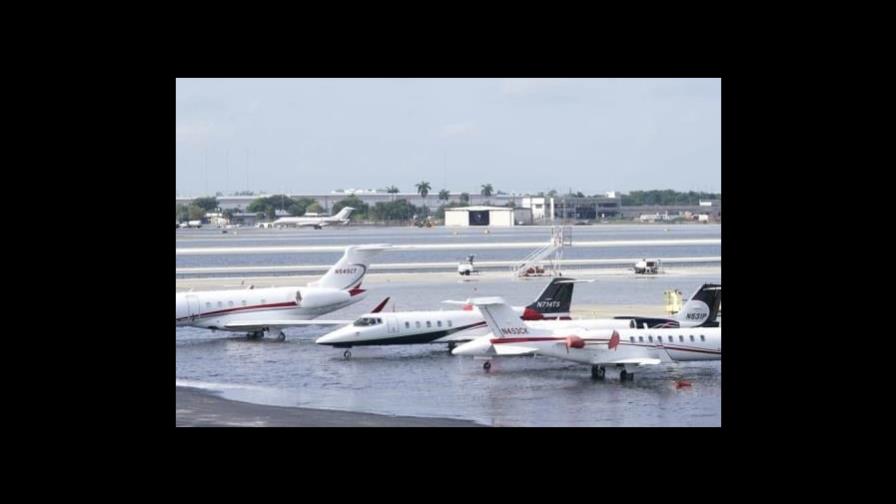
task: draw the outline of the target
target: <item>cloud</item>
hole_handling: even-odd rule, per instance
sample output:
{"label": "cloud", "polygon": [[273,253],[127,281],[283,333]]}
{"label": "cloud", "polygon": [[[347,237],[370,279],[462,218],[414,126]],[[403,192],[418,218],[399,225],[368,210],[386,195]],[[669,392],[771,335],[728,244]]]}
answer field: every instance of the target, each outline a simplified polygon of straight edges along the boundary
{"label": "cloud", "polygon": [[441,136],[447,138],[469,136],[474,135],[478,130],[474,123],[470,122],[464,122],[462,123],[455,123],[446,125],[442,127]]}

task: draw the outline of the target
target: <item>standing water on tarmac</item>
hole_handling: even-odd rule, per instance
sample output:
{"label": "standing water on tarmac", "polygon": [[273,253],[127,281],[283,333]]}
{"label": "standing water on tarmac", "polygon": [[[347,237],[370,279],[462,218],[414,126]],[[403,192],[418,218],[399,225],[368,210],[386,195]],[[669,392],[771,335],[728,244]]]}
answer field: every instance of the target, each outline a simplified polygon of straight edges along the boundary
{"label": "standing water on tarmac", "polygon": [[[698,362],[638,369],[633,382],[621,382],[608,370],[606,382],[591,380],[589,367],[539,356],[494,359],[489,373],[484,372],[481,360],[450,355],[445,344],[352,348],[352,359],[344,360],[343,349],[317,345],[313,341],[333,328],[315,327],[286,329],[286,342],[248,340],[241,334],[182,327],[176,328],[176,384],[220,391],[225,398],[270,405],[295,406],[399,415],[459,418],[496,426],[721,426],[721,362]],[[321,318],[352,319],[367,312],[387,296],[392,298],[385,310],[432,310],[457,308],[440,302],[447,299],[460,300],[473,296],[500,295],[513,305],[527,305],[537,296],[549,279],[456,280],[443,283],[409,281],[371,285],[367,299]],[[706,273],[598,278],[595,282],[576,284],[572,306],[598,306],[605,310],[617,305],[663,305],[663,291],[676,288],[689,295],[705,282],[721,282],[720,270],[716,273]],[[638,313],[620,307],[619,315],[662,315]],[[677,380],[687,380],[691,387],[677,388]]]}

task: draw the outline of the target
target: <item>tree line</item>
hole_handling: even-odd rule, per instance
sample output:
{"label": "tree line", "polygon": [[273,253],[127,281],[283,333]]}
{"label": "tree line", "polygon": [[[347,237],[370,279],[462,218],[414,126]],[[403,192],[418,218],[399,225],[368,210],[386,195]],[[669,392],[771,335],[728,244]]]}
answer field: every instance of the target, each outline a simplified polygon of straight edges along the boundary
{"label": "tree line", "polygon": [[[450,190],[440,189],[437,197],[439,204],[435,212],[431,212],[425,201],[433,187],[428,181],[421,181],[415,185],[417,192],[424,200],[424,204],[418,207],[403,199],[369,205],[355,195],[351,195],[334,204],[331,213],[336,214],[344,207],[349,206],[355,209],[350,219],[354,221],[404,221],[422,217],[432,216],[442,219],[446,208],[470,206],[470,194],[466,192],[461,193],[458,201],[450,201]],[[721,199],[721,193],[689,192],[679,192],[668,189],[664,190],[632,191],[620,195],[622,206],[661,205],[697,205],[700,200]],[[256,198],[248,205],[246,212],[261,214],[273,221],[278,210],[285,211],[291,216],[302,216],[308,213],[319,213],[324,210],[318,202],[311,198],[293,198],[283,194]],[[180,221],[201,219],[205,214],[219,209],[217,197],[204,197],[195,199],[187,205],[176,204],[176,219]],[[482,184],[480,194],[487,197],[496,194],[505,194],[501,191],[496,192],[492,184]],[[536,196],[545,197],[557,197],[558,193],[555,189],[546,193],[540,192]],[[401,191],[393,185],[382,190],[387,193],[396,194]],[[226,218],[231,219],[235,211],[228,209],[222,212]],[[570,191],[568,196],[587,197],[581,191],[574,193]],[[512,202],[505,206],[514,206]]]}

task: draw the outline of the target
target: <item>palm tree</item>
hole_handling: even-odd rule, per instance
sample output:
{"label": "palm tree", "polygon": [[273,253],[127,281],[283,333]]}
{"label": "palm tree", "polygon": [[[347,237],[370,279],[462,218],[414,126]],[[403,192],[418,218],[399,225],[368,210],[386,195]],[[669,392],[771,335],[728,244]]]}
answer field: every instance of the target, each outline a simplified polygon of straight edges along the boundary
{"label": "palm tree", "polygon": [[481,186],[482,187],[481,194],[484,196],[488,197],[492,195],[493,191],[493,186],[490,184],[486,184]]}
{"label": "palm tree", "polygon": [[391,194],[395,194],[399,193],[399,189],[396,186],[392,185],[386,188],[386,192]]}
{"label": "palm tree", "polygon": [[444,189],[439,192],[439,199],[441,200],[448,201],[450,197],[450,192],[446,189]]}
{"label": "palm tree", "polygon": [[422,181],[416,184],[417,191],[424,199],[424,203],[426,197],[431,189],[431,185],[426,181]]}

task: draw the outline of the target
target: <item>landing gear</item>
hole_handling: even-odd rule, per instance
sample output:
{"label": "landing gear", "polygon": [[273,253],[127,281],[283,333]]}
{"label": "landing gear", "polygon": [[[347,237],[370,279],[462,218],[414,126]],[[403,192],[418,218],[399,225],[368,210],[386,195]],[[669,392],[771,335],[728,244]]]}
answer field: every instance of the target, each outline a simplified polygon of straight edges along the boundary
{"label": "landing gear", "polygon": [[349,350],[345,350],[343,354],[344,358],[348,361],[351,357],[351,351]]}
{"label": "landing gear", "polygon": [[261,340],[263,337],[264,333],[261,331],[255,331],[247,334],[247,338],[251,340]]}
{"label": "landing gear", "polygon": [[450,354],[456,346],[457,345],[453,342],[449,342],[448,345],[448,350]]}
{"label": "landing gear", "polygon": [[598,380],[602,380],[605,378],[605,374],[606,370],[603,366],[595,366],[597,365],[591,367],[591,374],[592,378]]}
{"label": "landing gear", "polygon": [[483,369],[487,372],[491,369],[491,365],[490,361],[486,361],[483,365]]}
{"label": "landing gear", "polygon": [[620,374],[620,381],[625,381],[627,380],[632,381],[634,378],[634,373],[630,373],[623,369]]}
{"label": "landing gear", "polygon": [[282,331],[280,331],[277,338],[277,341],[282,342],[284,342],[286,338],[285,333]]}

